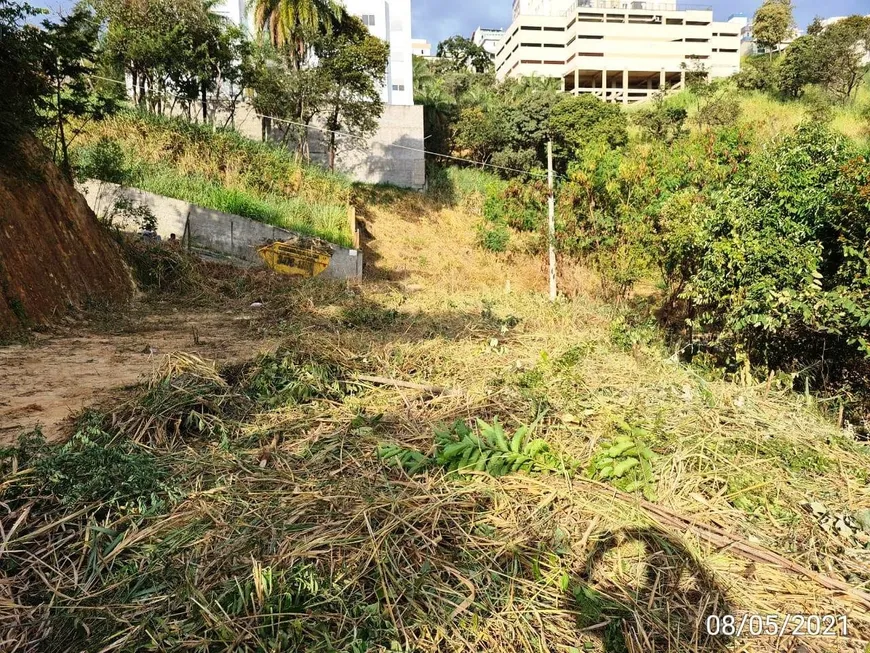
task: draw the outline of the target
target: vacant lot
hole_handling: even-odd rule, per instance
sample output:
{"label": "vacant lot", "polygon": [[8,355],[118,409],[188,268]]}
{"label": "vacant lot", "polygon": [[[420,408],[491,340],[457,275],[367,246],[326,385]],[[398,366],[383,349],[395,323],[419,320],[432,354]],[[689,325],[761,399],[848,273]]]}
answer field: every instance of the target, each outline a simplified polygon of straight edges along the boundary
{"label": "vacant lot", "polygon": [[[3,459],[0,573],[0,629],[10,650],[604,651],[863,651],[870,641],[870,533],[864,530],[870,507],[870,453],[820,404],[791,392],[780,380],[736,382],[677,362],[649,323],[598,301],[590,275],[575,269],[562,281],[575,297],[552,305],[544,299],[542,262],[525,256],[485,254],[474,248],[474,219],[415,196],[380,190],[365,197],[368,279],[357,287],[240,274],[230,285],[199,275],[182,294],[153,296],[123,320],[71,327],[27,346],[3,349],[3,383],[17,383],[9,409],[42,414],[52,436],[73,437],[62,449],[31,442]],[[825,638],[791,635],[751,638],[707,634],[707,619],[742,614],[834,614],[848,621],[848,632]],[[77,420],[56,424],[92,397],[98,407]],[[36,418],[28,414],[14,422],[28,428]]]}

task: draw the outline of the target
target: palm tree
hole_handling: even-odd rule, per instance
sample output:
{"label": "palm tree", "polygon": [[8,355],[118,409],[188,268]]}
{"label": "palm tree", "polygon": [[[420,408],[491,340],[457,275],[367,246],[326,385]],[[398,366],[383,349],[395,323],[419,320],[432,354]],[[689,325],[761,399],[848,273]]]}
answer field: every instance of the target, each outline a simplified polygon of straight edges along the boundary
{"label": "palm tree", "polygon": [[[414,99],[416,104],[424,106],[424,130],[427,140],[427,149],[449,154],[450,123],[456,110],[456,102],[439,81],[431,77],[415,89]],[[415,78],[415,87],[418,82]]]}
{"label": "palm tree", "polygon": [[345,12],[343,5],[333,0],[249,0],[249,6],[253,9],[256,28],[267,35],[273,45],[286,51],[294,67],[298,69],[304,59],[308,43],[314,36],[331,32],[333,27],[343,19]]}

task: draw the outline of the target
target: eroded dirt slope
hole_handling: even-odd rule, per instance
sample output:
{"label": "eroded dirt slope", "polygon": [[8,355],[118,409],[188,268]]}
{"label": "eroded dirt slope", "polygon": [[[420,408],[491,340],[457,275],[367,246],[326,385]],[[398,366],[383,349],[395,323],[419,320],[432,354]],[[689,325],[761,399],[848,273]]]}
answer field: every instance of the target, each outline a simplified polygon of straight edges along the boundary
{"label": "eroded dirt slope", "polygon": [[35,138],[27,137],[18,145],[16,154],[0,170],[0,305],[0,338],[25,326],[45,324],[54,321],[70,308],[89,303],[124,303],[134,291],[132,279],[121,258],[119,249],[106,231],[101,228],[86,202],[51,160],[47,151]]}

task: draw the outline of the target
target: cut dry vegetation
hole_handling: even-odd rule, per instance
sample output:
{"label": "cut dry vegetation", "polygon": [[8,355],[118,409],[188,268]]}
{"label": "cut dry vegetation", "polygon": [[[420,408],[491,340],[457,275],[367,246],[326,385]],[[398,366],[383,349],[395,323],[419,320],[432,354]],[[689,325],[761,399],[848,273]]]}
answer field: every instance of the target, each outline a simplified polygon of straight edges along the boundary
{"label": "cut dry vegetation", "polygon": [[[265,306],[250,318],[249,334],[281,340],[269,353],[222,366],[185,353],[167,355],[144,383],[113,403],[82,414],[68,443],[45,447],[33,433],[3,455],[0,488],[0,629],[4,650],[377,651],[864,651],[870,640],[870,450],[836,423],[837,408],[792,392],[790,379],[734,381],[677,361],[647,324],[599,302],[580,281],[574,284],[578,299],[550,304],[542,295],[545,276],[539,261],[517,253],[493,254],[474,249],[476,217],[422,197],[379,188],[363,196],[370,279],[358,289],[316,282],[288,283],[254,273],[239,274],[239,291],[193,283],[172,286],[175,301],[204,296],[231,309],[257,296]],[[707,617],[744,614],[838,614],[849,620],[847,637],[728,637],[707,635]],[[477,200],[459,192],[458,204]]]}

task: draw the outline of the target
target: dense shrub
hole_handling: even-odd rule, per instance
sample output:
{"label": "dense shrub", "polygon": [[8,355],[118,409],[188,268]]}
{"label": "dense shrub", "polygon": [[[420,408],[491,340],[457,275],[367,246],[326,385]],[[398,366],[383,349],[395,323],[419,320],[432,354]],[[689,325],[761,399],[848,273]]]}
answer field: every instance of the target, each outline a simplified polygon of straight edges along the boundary
{"label": "dense shrub", "polygon": [[776,60],[766,55],[758,55],[748,57],[743,60],[741,71],[732,77],[738,87],[743,90],[750,90],[769,91],[774,90],[776,78]]}
{"label": "dense shrub", "polygon": [[674,296],[685,286],[685,280],[697,267],[697,235],[695,207],[704,204],[707,195],[724,186],[746,160],[752,136],[750,132],[735,128],[693,134],[684,138],[677,149],[662,140],[646,143],[635,143],[625,150],[613,150],[603,143],[588,146],[580,159],[570,166],[567,181],[561,184],[557,204],[557,238],[560,251],[564,254],[583,257],[595,267],[601,276],[604,295],[611,298],[624,296],[636,280],[659,270]]}
{"label": "dense shrub", "polygon": [[133,174],[122,147],[117,141],[106,136],[100,136],[94,143],[87,147],[75,150],[74,163],[75,172],[80,179],[95,179],[127,186],[131,181]]}
{"label": "dense shrub", "polygon": [[618,105],[609,104],[594,96],[586,94],[578,96],[565,96],[552,110],[549,123],[554,145],[554,150],[557,166],[561,170],[566,169],[569,161],[577,158],[590,143],[603,143],[612,148],[617,148],[628,144],[627,119],[625,114]]}
{"label": "dense shrub", "polygon": [[505,220],[509,226],[519,231],[532,232],[538,231],[546,221],[547,211],[547,202],[549,194],[546,182],[540,179],[526,181],[516,180],[509,183],[501,196]]}
{"label": "dense shrub", "polygon": [[667,102],[664,95],[660,94],[655,97],[650,105],[639,110],[633,116],[634,123],[640,128],[642,132],[649,140],[656,141],[660,140],[670,143],[683,134],[683,130],[688,114],[685,108],[673,105],[673,103]]}
{"label": "dense shrub", "polygon": [[845,348],[854,355],[870,353],[870,262],[867,247],[870,242],[870,163],[845,139],[822,126],[806,124],[768,149],[757,152],[723,192],[715,194],[704,209],[698,241],[705,244],[697,271],[690,276],[686,295],[698,311],[698,325],[734,340],[752,362],[786,366],[790,361],[814,356],[815,350]]}

